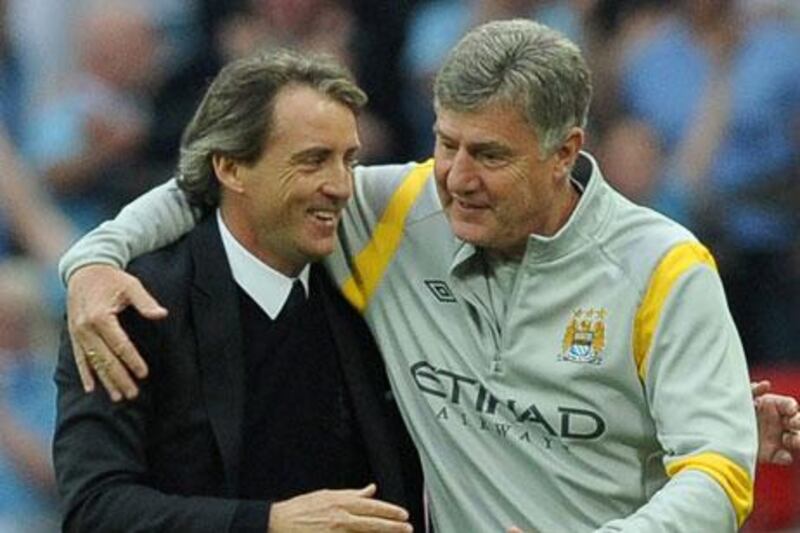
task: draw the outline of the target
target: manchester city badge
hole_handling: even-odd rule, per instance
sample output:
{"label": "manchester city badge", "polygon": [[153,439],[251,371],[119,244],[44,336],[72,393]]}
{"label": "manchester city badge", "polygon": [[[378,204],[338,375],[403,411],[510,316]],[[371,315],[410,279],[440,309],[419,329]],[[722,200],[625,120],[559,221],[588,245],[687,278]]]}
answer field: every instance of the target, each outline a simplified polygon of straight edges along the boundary
{"label": "manchester city badge", "polygon": [[559,356],[560,360],[580,363],[601,364],[603,352],[605,345],[605,335],[607,311],[602,308],[585,310],[578,308],[573,314],[566,328],[562,343],[562,350]]}

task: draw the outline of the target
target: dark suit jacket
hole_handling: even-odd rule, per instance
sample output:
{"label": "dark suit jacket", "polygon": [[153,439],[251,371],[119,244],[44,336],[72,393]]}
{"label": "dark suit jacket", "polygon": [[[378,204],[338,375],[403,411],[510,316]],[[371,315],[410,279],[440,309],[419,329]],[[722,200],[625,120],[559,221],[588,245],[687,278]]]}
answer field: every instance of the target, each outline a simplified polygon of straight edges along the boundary
{"label": "dark suit jacket", "polygon": [[[169,311],[167,319],[149,322],[130,310],[122,316],[123,325],[150,366],[150,376],[142,384],[137,400],[114,405],[103,390],[86,395],[82,390],[67,334],[63,334],[56,377],[59,392],[54,454],[57,479],[64,506],[64,530],[88,532],[139,531],[222,532],[231,530],[231,520],[240,502],[235,499],[238,482],[244,397],[244,364],[237,292],[220,238],[215,216],[209,216],[183,239],[170,246],[135,260],[129,269]],[[363,322],[338,293],[322,269],[314,265],[316,289],[323,294],[347,389],[368,451],[368,460],[379,489],[378,497],[406,507],[413,515],[416,530],[421,530],[421,477],[416,456],[389,393],[379,354]],[[261,506],[266,517],[265,502],[248,502],[243,505]],[[252,524],[265,530],[265,524]]]}

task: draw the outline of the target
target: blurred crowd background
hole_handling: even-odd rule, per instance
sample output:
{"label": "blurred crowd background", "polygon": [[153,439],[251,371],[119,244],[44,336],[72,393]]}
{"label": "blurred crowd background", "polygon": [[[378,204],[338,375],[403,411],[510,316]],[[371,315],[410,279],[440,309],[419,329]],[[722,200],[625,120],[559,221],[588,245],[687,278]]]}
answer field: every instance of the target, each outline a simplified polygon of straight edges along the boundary
{"label": "blurred crowd background", "polygon": [[[469,27],[491,19],[528,16],[561,30],[581,46],[594,73],[595,94],[587,148],[598,157],[609,181],[630,198],[667,214],[688,226],[710,247],[717,258],[733,314],[743,338],[754,378],[771,377],[779,390],[800,395],[800,242],[798,238],[800,177],[800,0],[0,0],[0,532],[57,531],[58,522],[49,450],[54,413],[54,388],[51,377],[63,311],[63,291],[55,273],[56,260],[69,243],[139,194],[173,175],[180,134],[210,79],[224,62],[261,47],[281,45],[332,53],[352,69],[372,100],[360,123],[365,164],[428,158],[432,151],[431,80],[446,53]],[[757,486],[757,506],[748,531],[800,530],[800,474],[798,468],[761,468]]]}

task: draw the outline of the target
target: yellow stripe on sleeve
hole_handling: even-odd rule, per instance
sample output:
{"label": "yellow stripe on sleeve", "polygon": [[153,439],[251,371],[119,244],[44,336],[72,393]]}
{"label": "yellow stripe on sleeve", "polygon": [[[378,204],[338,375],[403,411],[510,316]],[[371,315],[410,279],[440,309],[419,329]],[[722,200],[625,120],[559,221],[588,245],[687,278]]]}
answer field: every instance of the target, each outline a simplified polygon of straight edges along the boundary
{"label": "yellow stripe on sleeve", "polygon": [[705,264],[716,270],[716,265],[709,251],[702,244],[695,242],[686,242],[677,245],[669,251],[656,268],[651,278],[644,298],[636,314],[634,325],[633,352],[638,374],[644,381],[646,370],[646,364],[655,332],[659,323],[664,304],[673,286],[683,274],[692,268],[700,264]]}
{"label": "yellow stripe on sleeve", "polygon": [[707,452],[670,462],[666,467],[668,476],[672,477],[685,470],[696,470],[704,472],[713,478],[723,489],[731,502],[736,514],[738,526],[742,525],[753,509],[754,499],[754,482],[747,471],[726,457],[717,453]]}
{"label": "yellow stripe on sleeve", "polygon": [[353,266],[353,274],[343,284],[342,291],[347,300],[361,312],[366,308],[371,298],[401,242],[406,218],[411,208],[419,195],[433,168],[433,159],[416,166],[407,176],[391,198],[383,215],[373,231],[371,240],[356,256]]}

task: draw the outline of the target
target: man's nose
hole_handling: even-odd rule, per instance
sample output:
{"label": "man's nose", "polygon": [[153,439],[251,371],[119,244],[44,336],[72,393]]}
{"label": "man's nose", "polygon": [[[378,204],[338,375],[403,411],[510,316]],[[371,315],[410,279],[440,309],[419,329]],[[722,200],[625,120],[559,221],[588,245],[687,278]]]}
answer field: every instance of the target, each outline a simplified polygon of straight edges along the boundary
{"label": "man's nose", "polygon": [[349,199],[352,194],[353,184],[353,168],[347,163],[336,164],[331,171],[324,183],[322,189],[323,193],[336,199],[345,200]]}
{"label": "man's nose", "polygon": [[447,184],[449,191],[457,193],[467,193],[477,189],[478,183],[478,171],[476,163],[474,159],[464,148],[458,150],[453,159],[447,179]]}

